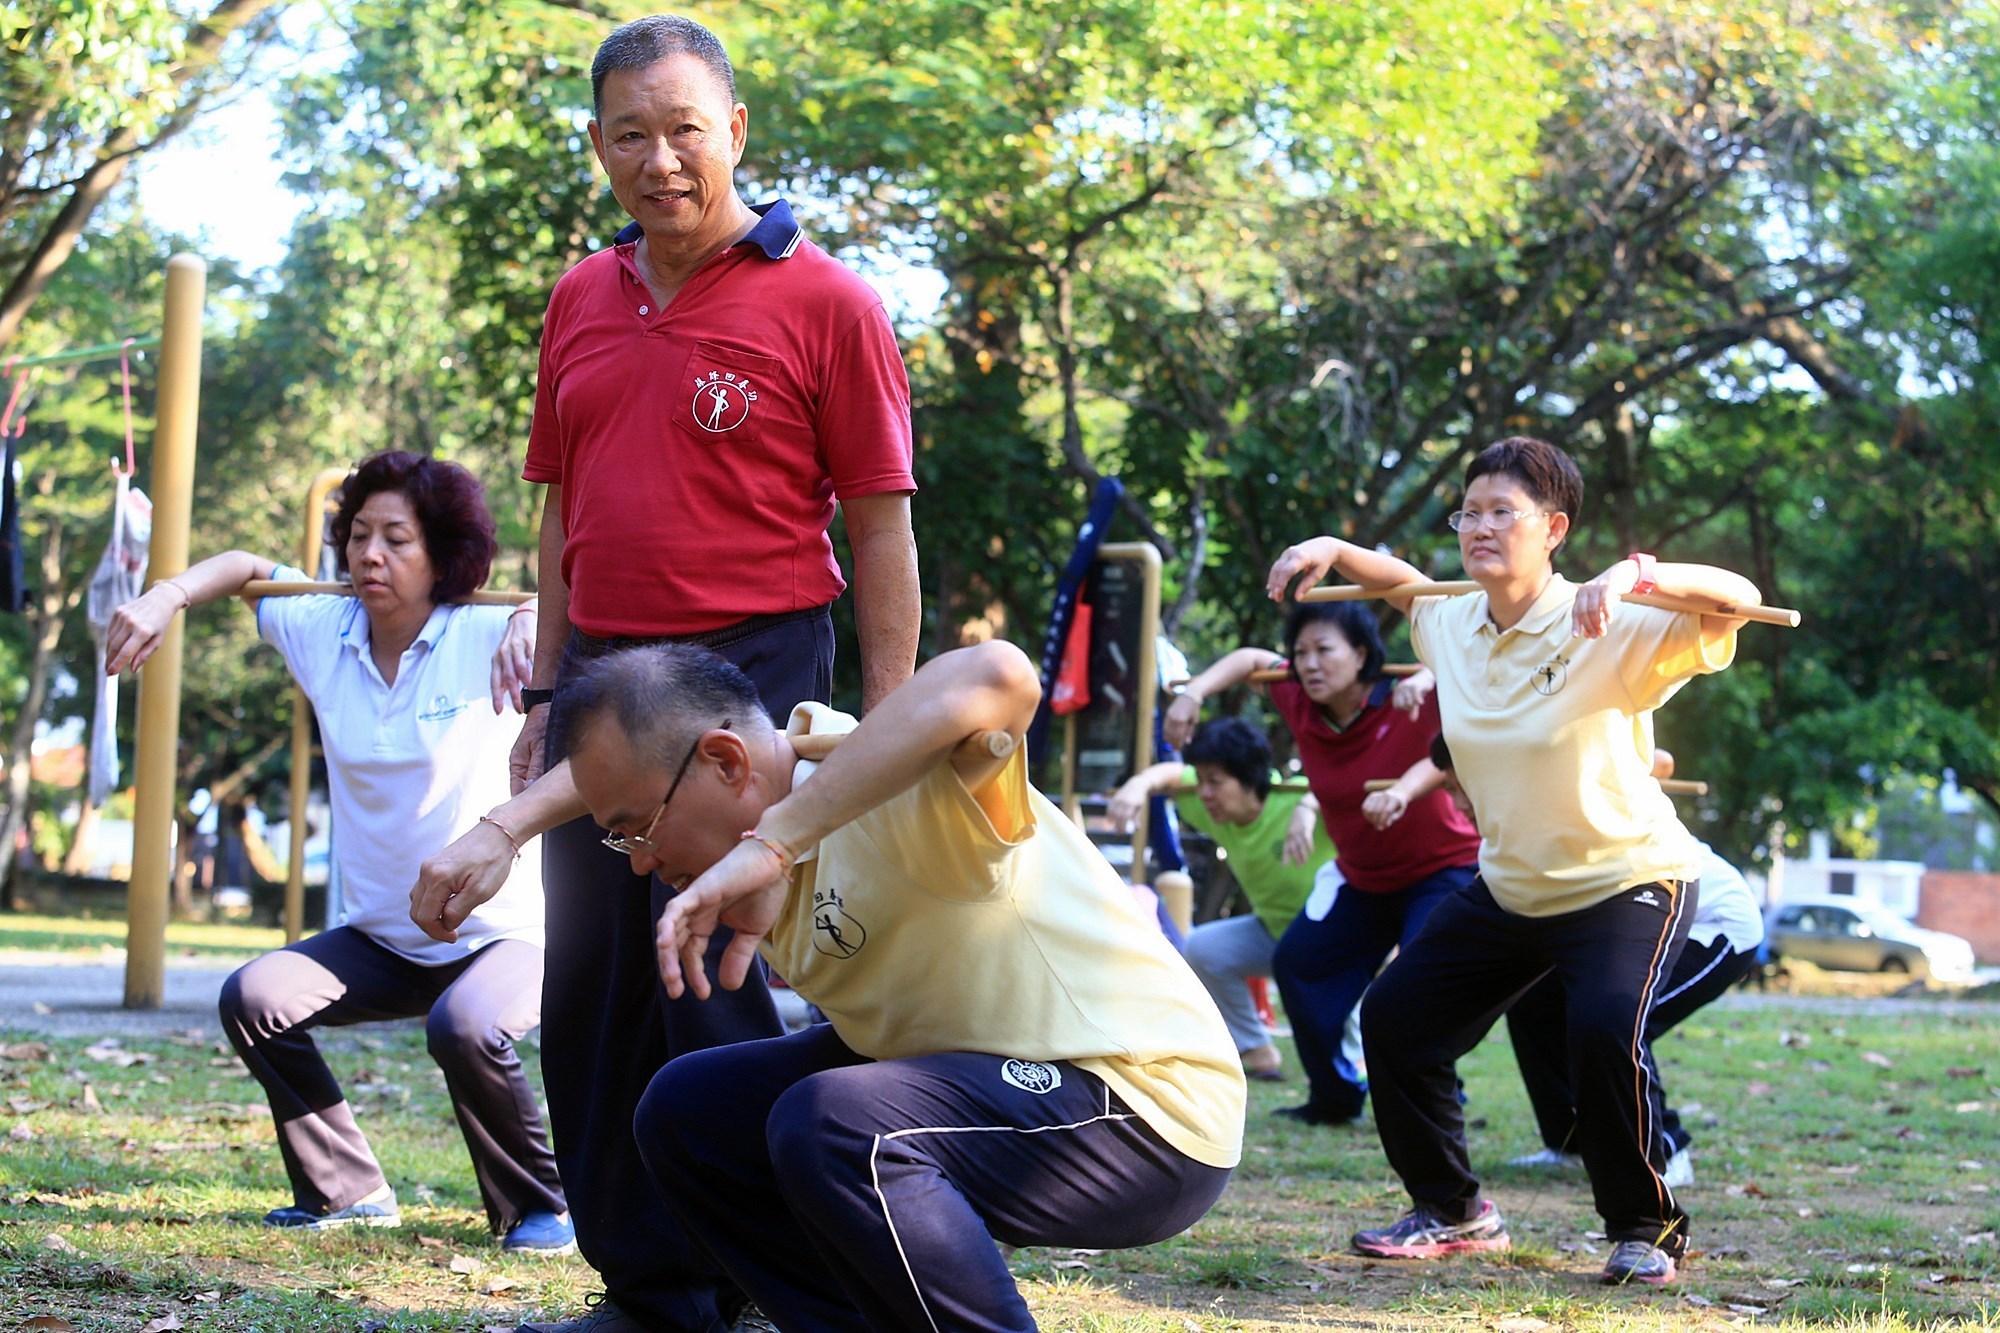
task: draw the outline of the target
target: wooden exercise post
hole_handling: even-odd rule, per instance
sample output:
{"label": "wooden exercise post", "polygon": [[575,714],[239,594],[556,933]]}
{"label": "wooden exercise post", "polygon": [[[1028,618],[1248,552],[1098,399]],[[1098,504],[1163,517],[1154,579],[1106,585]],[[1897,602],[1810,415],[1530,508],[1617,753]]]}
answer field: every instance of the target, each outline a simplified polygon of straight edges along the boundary
{"label": "wooden exercise post", "polygon": [[[174,805],[185,617],[175,616],[140,676],[135,774],[136,789],[132,875],[128,891],[127,958],[123,1004],[128,1008],[159,1008],[164,998],[164,937],[174,865]],[[153,508],[148,570],[152,585],[187,569],[198,412],[206,268],[199,256],[181,253],[168,260],[150,487]]]}

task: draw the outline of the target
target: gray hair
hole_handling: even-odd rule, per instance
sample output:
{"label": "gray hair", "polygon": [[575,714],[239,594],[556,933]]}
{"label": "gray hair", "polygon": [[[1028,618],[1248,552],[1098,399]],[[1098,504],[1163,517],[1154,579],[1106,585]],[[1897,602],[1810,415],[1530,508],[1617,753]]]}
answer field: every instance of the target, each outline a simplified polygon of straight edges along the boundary
{"label": "gray hair", "polygon": [[770,718],[754,684],[739,668],[711,650],[690,644],[650,644],[630,647],[584,663],[565,681],[557,705],[564,715],[564,729],[574,742],[582,740],[598,723],[612,722],[638,751],[664,766],[676,765],[701,734],[728,721],[741,735],[754,736],[770,729]]}
{"label": "gray hair", "polygon": [[602,87],[608,74],[615,70],[644,69],[677,54],[691,54],[700,60],[723,87],[732,107],[737,99],[733,66],[723,44],[710,30],[694,20],[676,15],[656,14],[625,23],[606,38],[596,52],[591,68],[594,118],[601,118]]}

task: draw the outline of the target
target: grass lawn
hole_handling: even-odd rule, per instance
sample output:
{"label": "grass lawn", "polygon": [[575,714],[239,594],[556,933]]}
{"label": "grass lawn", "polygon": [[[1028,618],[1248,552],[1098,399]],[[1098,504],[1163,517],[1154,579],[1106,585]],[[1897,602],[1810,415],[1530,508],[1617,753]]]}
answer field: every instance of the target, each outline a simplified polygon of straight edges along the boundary
{"label": "grass lawn", "polygon": [[[1473,1155],[1516,1240],[1512,1255],[1411,1265],[1366,1261],[1343,1252],[1352,1229],[1390,1219],[1404,1206],[1370,1128],[1297,1130],[1270,1117],[1300,1086],[1254,1084],[1246,1157],[1221,1205],[1189,1234],[1149,1250],[1107,1253],[1022,1250],[1013,1265],[1044,1328],[1122,1333],[1311,1329],[1712,1329],[1734,1324],[1850,1330],[2000,1327],[2000,1009],[1964,1016],[1886,1000],[1864,1015],[1816,1013],[1777,996],[1700,1014],[1661,1047],[1667,1085],[1696,1134],[1697,1185],[1687,1194],[1696,1254],[1666,1290],[1609,1290],[1593,1281],[1606,1249],[1581,1178],[1540,1176],[1498,1165],[1536,1146],[1509,1048],[1491,1038],[1465,1062]],[[486,1230],[444,1090],[415,1024],[333,1032],[323,1041],[404,1203],[403,1228],[299,1237],[260,1227],[265,1210],[289,1201],[260,1090],[208,1029],[113,1047],[0,1033],[0,1328],[103,1330],[511,1330],[518,1319],[573,1314],[596,1284],[583,1261],[502,1259]]]}
{"label": "grass lawn", "polygon": [[[52,954],[83,960],[123,956],[127,927],[124,917],[102,918],[0,913],[0,955],[12,951],[30,951],[45,957]],[[248,924],[169,922],[166,928],[166,952],[169,963],[176,957],[196,957],[215,962],[246,961],[285,943],[282,929]]]}

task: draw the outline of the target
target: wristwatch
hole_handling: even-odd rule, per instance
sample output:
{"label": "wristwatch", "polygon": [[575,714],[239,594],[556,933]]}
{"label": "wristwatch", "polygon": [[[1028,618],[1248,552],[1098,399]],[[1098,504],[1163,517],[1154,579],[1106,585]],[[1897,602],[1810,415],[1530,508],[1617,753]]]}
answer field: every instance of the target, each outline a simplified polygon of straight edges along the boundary
{"label": "wristwatch", "polygon": [[524,711],[538,706],[552,703],[556,692],[553,688],[545,689],[525,688],[520,691],[521,703]]}
{"label": "wristwatch", "polygon": [[1642,552],[1634,552],[1625,557],[1638,567],[1638,577],[1630,593],[1640,595],[1653,593],[1656,589],[1654,574],[1656,561],[1653,555]]}

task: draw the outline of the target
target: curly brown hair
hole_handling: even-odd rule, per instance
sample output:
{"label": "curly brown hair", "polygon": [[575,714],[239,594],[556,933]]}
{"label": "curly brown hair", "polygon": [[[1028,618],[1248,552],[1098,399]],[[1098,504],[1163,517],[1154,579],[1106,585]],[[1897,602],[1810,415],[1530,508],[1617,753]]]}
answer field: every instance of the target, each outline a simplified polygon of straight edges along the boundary
{"label": "curly brown hair", "polygon": [[387,450],[362,459],[343,484],[331,528],[338,569],[343,576],[348,574],[346,548],[356,516],[371,495],[392,490],[404,494],[416,516],[435,575],[431,598],[437,604],[463,601],[486,581],[497,549],[493,520],[485,502],[481,483],[461,465],[399,450]]}

